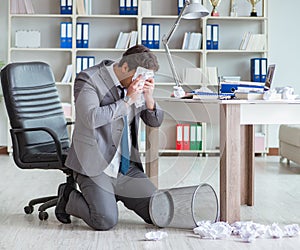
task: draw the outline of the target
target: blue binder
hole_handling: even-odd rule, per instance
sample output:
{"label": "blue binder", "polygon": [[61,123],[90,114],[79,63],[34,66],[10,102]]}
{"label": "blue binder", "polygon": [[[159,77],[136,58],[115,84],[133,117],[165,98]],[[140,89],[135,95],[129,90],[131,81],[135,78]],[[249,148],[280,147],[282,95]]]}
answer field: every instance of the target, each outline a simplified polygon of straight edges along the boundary
{"label": "blue binder", "polygon": [[82,23],[82,47],[84,48],[88,48],[89,46],[89,23]]}
{"label": "blue binder", "polygon": [[177,0],[178,10],[178,15],[179,15],[184,5],[185,1],[186,0]]}
{"label": "blue binder", "polygon": [[268,66],[267,65],[267,58],[260,58],[260,80],[261,82],[265,82],[266,81],[267,71]]}
{"label": "blue binder", "polygon": [[77,23],[76,26],[76,48],[81,48],[83,47],[82,34],[83,33],[82,30],[82,23]]}
{"label": "blue binder", "polygon": [[120,0],[119,3],[119,14],[121,15],[125,15],[126,11],[125,2],[125,0]]}
{"label": "blue binder", "polygon": [[154,41],[153,48],[155,49],[159,49],[160,45],[160,24],[154,24],[154,36],[153,34]]}
{"label": "blue binder", "polygon": [[212,26],[211,24],[207,24],[206,29],[206,49],[213,49],[212,40]]}
{"label": "blue binder", "polygon": [[141,35],[142,45],[143,45],[147,47],[148,47],[147,40],[147,35],[148,31],[147,33],[148,28],[148,24],[143,23],[142,26],[142,37]]}
{"label": "blue binder", "polygon": [[61,22],[60,25],[60,47],[63,48],[72,48],[72,23],[70,22]]}
{"label": "blue binder", "polygon": [[251,81],[254,82],[261,82],[260,72],[261,72],[260,66],[261,64],[261,58],[253,58],[250,60],[251,64],[250,62],[250,67]]}
{"label": "blue binder", "polygon": [[138,13],[138,0],[132,0],[131,6],[132,6],[131,10],[131,14],[133,15],[137,15]]}
{"label": "blue binder", "polygon": [[72,24],[71,22],[67,22],[67,48],[72,48]]}
{"label": "blue binder", "polygon": [[217,24],[212,24],[212,49],[217,50],[219,49],[219,25]]}
{"label": "blue binder", "polygon": [[72,0],[60,0],[60,13],[63,14],[72,14]]}

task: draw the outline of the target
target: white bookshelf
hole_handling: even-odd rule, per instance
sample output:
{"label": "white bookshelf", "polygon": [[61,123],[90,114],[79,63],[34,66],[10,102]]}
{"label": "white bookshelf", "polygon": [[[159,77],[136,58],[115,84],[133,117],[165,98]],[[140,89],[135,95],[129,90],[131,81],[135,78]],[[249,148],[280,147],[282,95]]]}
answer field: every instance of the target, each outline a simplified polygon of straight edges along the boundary
{"label": "white bookshelf", "polygon": [[[95,56],[95,64],[104,59],[118,60],[126,49],[115,49],[115,44],[120,32],[138,31],[138,43],[141,44],[141,26],[143,22],[160,24],[160,48],[153,51],[159,59],[160,68],[156,75],[156,85],[155,96],[160,97],[170,96],[174,85],[171,72],[161,40],[163,35],[167,33],[177,17],[177,0],[152,0],[152,16],[143,16],[140,7],[143,0],[138,1],[139,10],[137,15],[119,15],[119,0],[91,0],[92,6],[92,15],[78,15],[76,11],[76,0],[73,1],[73,14],[69,15],[60,14],[60,0],[32,0],[36,14],[12,14],[8,13],[8,62],[41,60],[47,62],[53,69],[62,102],[71,103],[73,111],[70,119],[74,119],[73,83],[76,75],[76,56]],[[263,51],[251,51],[239,50],[239,46],[243,36],[244,32],[250,31],[263,34],[268,38],[268,29],[267,0],[262,0],[257,6],[259,17],[248,17],[252,6],[245,0],[241,7],[241,13],[249,13],[246,15],[233,17],[229,17],[230,0],[223,0],[218,8],[220,17],[207,17],[200,20],[182,20],[169,45],[176,68],[181,79],[183,75],[183,69],[189,67],[218,67],[218,75],[240,75],[243,80],[250,80],[250,57],[268,57],[268,45]],[[76,38],[72,40],[72,48],[68,49],[60,48],[60,22],[71,21],[73,38],[76,37],[76,22],[86,22],[90,23],[89,48],[76,48]],[[18,48],[14,47],[15,30],[32,29],[41,31],[41,48]],[[218,152],[218,136],[214,136],[216,128],[203,126],[203,147],[199,153],[213,153]],[[218,23],[220,30],[219,50],[206,50],[206,24]],[[198,50],[181,50],[184,33],[188,31],[202,33],[202,47]],[[68,63],[73,65],[72,83],[68,84],[60,83]],[[174,145],[170,144],[161,152],[177,152]],[[184,86],[187,90],[200,88],[199,84],[192,84],[188,86]],[[211,6],[209,0],[204,0],[203,4],[211,11]],[[207,141],[213,135],[214,140]],[[171,142],[175,138],[166,138]],[[10,11],[10,3],[7,7]]]}

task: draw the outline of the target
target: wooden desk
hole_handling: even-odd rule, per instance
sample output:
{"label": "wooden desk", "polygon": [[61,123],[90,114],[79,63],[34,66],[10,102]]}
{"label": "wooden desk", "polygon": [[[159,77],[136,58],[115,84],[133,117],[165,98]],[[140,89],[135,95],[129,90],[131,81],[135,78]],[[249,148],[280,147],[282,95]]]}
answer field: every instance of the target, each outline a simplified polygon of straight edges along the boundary
{"label": "wooden desk", "polygon": [[[218,123],[220,128],[220,219],[231,223],[240,220],[240,204],[254,205],[254,129],[253,125],[260,124],[300,124],[300,101],[271,101],[257,100],[253,101],[237,100],[187,100],[166,98],[156,99],[162,109],[176,120],[181,121],[195,122]],[[148,175],[157,186],[158,182],[158,129],[147,127],[146,160],[146,171]]]}

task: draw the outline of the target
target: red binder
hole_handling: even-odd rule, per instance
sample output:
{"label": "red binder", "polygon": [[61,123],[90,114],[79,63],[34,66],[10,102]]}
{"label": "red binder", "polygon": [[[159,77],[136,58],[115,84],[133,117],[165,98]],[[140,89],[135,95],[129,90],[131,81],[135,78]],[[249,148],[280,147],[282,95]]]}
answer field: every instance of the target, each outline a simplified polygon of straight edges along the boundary
{"label": "red binder", "polygon": [[183,150],[183,124],[177,124],[176,127],[176,150]]}
{"label": "red binder", "polygon": [[183,124],[183,150],[190,150],[190,124]]}

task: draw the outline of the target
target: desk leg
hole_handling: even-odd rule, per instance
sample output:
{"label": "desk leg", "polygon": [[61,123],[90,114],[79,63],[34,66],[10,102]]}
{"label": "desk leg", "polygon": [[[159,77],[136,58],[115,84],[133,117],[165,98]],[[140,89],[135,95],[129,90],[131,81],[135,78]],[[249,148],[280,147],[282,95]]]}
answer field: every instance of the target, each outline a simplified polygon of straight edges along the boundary
{"label": "desk leg", "polygon": [[159,149],[159,128],[152,127],[146,126],[146,173],[156,187],[158,187],[158,163],[159,153],[158,155]]}
{"label": "desk leg", "polygon": [[254,126],[252,125],[242,125],[241,128],[241,204],[245,204],[251,206],[255,205],[254,204],[254,149]]}
{"label": "desk leg", "polygon": [[240,178],[240,165],[241,161],[240,148],[240,106],[235,104],[222,104],[220,107],[220,173],[220,217],[221,221],[225,221],[232,223],[240,220],[241,189]]}

